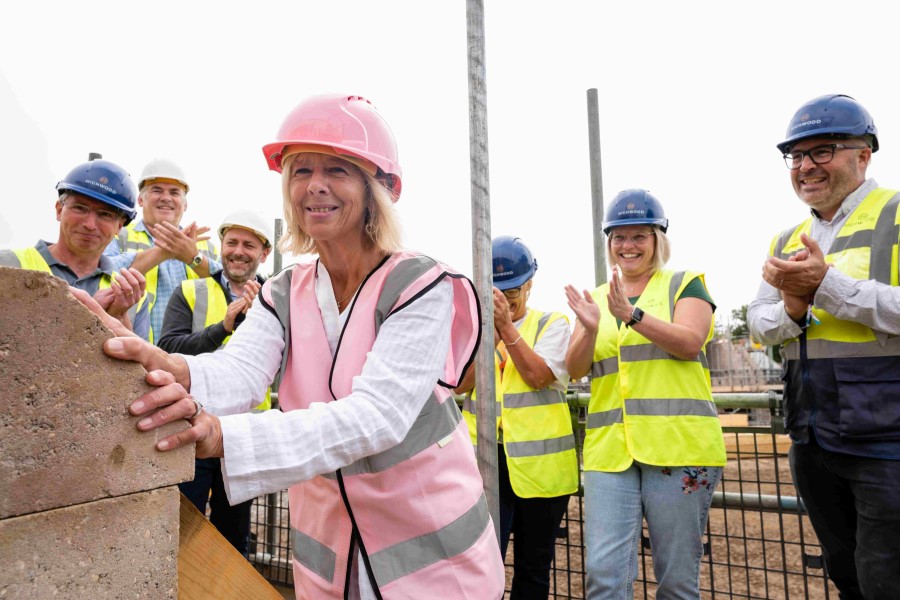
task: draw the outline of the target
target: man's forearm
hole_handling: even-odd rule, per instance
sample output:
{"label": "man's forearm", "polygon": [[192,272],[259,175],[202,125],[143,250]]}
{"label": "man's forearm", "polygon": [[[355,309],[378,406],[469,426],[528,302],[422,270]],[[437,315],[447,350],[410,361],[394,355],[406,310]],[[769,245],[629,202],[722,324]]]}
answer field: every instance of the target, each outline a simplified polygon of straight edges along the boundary
{"label": "man's forearm", "polygon": [[159,246],[154,246],[146,250],[141,251],[137,253],[131,266],[139,271],[144,275],[150,270],[169,258],[166,252],[162,250]]}

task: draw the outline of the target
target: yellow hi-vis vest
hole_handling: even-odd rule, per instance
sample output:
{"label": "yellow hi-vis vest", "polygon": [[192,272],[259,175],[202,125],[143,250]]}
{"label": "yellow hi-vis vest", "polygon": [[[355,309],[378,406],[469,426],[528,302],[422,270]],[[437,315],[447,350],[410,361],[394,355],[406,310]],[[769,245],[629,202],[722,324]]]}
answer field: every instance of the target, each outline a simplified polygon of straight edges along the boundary
{"label": "yellow hi-vis vest", "polygon": [[[498,406],[498,425],[502,432],[511,486],[518,497],[554,497],[577,492],[579,483],[578,467],[571,413],[563,393],[550,387],[538,391],[527,384],[518,371],[511,357],[507,358],[505,366],[501,374],[499,357],[495,354],[495,376]],[[520,343],[526,343],[533,348],[550,323],[560,318],[568,320],[562,313],[543,313],[529,309],[519,331],[522,337]],[[477,426],[474,412],[476,397],[474,389],[465,399],[463,411],[474,444],[477,440]]]}
{"label": "yellow hi-vis vest", "polygon": [[[860,204],[847,218],[825,257],[825,262],[832,265],[841,272],[859,280],[873,280],[898,287],[898,227],[900,223],[898,200],[888,203],[898,193],[893,190],[878,188],[867,195]],[[900,356],[900,337],[875,332],[863,324],[839,319],[821,309],[813,307],[812,311],[816,318],[806,330],[807,342],[807,355],[808,359],[877,356]],[[809,235],[813,219],[811,217],[797,227],[787,230],[775,238],[770,247],[770,255],[786,258],[805,248],[800,240],[801,233]],[[800,360],[798,338],[785,341],[782,350],[783,357],[788,360]]]}
{"label": "yellow hi-vis vest", "polygon": [[[591,397],[589,402],[583,456],[584,470],[622,472],[635,461],[658,466],[723,466],[726,462],[723,436],[715,405],[712,399],[709,370],[704,347],[696,358],[689,360],[680,359],[660,349],[632,328],[617,324],[617,319],[609,312],[607,298],[609,285],[605,283],[592,293],[601,313],[591,372]],[[647,314],[672,323],[677,299],[690,281],[698,277],[703,281],[703,274],[662,270],[654,274],[636,304]],[[711,320],[707,341],[713,336],[713,324]]]}
{"label": "yellow hi-vis vest", "polygon": [[[120,252],[137,252],[150,249],[152,246],[149,234],[145,231],[135,229],[139,222],[135,221],[122,228],[116,238]],[[145,297],[148,304],[147,311],[152,311],[156,303],[158,282],[158,265],[149,270],[145,275],[146,284]],[[206,256],[208,260],[218,261],[219,257],[215,246],[208,241],[198,241],[196,245],[199,253]],[[200,277],[189,266],[184,265],[187,279],[197,279]],[[155,333],[149,328],[148,342],[154,344]],[[128,314],[134,322],[135,316],[131,310]]]}
{"label": "yellow hi-vis vest", "polygon": [[[212,325],[222,322],[226,315],[228,304],[227,299],[220,285],[212,278],[195,279],[184,280],[181,285],[182,292],[193,314],[192,327],[192,332],[197,333]],[[256,406],[253,411],[263,411],[271,408],[271,390],[267,390],[266,396],[263,402]],[[227,343],[231,336],[229,334],[222,343],[222,347]]]}
{"label": "yellow hi-vis vest", "polygon": [[[52,270],[39,251],[35,247],[16,250],[6,250],[0,251],[0,265],[44,272],[52,274]],[[134,314],[149,312],[146,293],[136,305],[129,310],[129,316],[134,324]],[[106,289],[110,287],[112,278],[108,275],[104,273],[100,279],[98,289]]]}

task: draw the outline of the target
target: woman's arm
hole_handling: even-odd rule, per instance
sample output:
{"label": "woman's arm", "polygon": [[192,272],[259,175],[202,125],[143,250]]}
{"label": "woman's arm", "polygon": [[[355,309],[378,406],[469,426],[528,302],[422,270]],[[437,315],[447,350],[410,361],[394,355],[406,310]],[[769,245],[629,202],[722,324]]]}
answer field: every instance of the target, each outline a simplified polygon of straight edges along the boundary
{"label": "woman's arm", "polygon": [[[706,342],[712,323],[713,307],[707,300],[695,297],[683,297],[676,300],[672,323],[647,314],[638,322],[631,327],[658,347],[672,355],[685,360],[692,360],[696,358]],[[625,289],[615,269],[610,282],[610,290],[608,296],[609,309],[613,316],[625,323],[629,323],[634,308],[627,297]]]}
{"label": "woman's arm", "polygon": [[565,361],[567,371],[573,380],[580,379],[590,373],[595,349],[600,316],[600,310],[590,293],[586,290],[580,292],[571,285],[567,285],[565,290],[569,307],[576,315],[576,322],[573,333],[570,339]]}
{"label": "woman's arm", "polygon": [[350,395],[333,402],[315,402],[306,410],[228,416],[221,419],[224,438],[225,458],[223,465],[227,492],[232,503],[284,488],[319,474],[332,472],[359,459],[388,449],[398,444],[405,438],[443,372],[449,346],[452,303],[452,288],[445,280],[411,304],[384,321],[360,375],[354,378]]}

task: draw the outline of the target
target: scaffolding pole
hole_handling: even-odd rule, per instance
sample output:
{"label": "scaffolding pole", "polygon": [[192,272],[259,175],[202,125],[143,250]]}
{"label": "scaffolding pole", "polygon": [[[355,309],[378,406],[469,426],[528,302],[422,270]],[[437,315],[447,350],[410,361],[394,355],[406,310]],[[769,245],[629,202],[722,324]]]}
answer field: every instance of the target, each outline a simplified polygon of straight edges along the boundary
{"label": "scaffolding pole", "polygon": [[591,180],[592,212],[593,216],[593,235],[595,278],[595,285],[599,286],[607,281],[606,266],[606,247],[605,236],[602,232],[602,225],[604,213],[599,122],[598,94],[596,88],[587,89],[588,126],[589,138],[589,157]]}
{"label": "scaffolding pole", "polygon": [[491,256],[491,234],[488,155],[487,113],[483,2],[479,0],[467,0],[467,28],[470,152],[471,206],[474,281],[482,311],[481,317],[482,335],[475,363],[477,392],[476,413],[478,441],[476,452],[489,510],[493,520],[498,541],[500,537],[498,465],[496,426],[496,403],[494,375],[494,337]]}

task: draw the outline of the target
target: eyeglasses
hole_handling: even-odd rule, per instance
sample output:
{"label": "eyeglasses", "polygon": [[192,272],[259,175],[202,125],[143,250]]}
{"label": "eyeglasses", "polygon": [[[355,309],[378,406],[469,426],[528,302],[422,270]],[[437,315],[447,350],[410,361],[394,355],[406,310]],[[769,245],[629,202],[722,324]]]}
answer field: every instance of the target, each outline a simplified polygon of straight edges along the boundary
{"label": "eyeglasses", "polygon": [[503,293],[507,299],[515,299],[519,297],[523,288],[520,285],[520,287],[503,290]]}
{"label": "eyeglasses", "polygon": [[802,164],[804,156],[808,156],[813,163],[817,165],[826,164],[832,161],[836,150],[843,149],[864,149],[869,146],[850,146],[842,144],[827,144],[814,147],[806,151],[795,150],[784,154],[783,157],[786,165],[789,169],[794,170],[799,169]]}
{"label": "eyeglasses", "polygon": [[85,217],[93,212],[99,221],[108,224],[114,224],[124,217],[121,214],[115,211],[103,209],[95,209],[83,204],[69,200],[61,201],[62,206],[66,207],[76,215],[80,217]]}
{"label": "eyeglasses", "polygon": [[635,245],[642,245],[648,241],[656,232],[649,232],[647,233],[641,233],[628,236],[620,234],[615,234],[610,237],[612,245],[623,245],[628,239]]}

